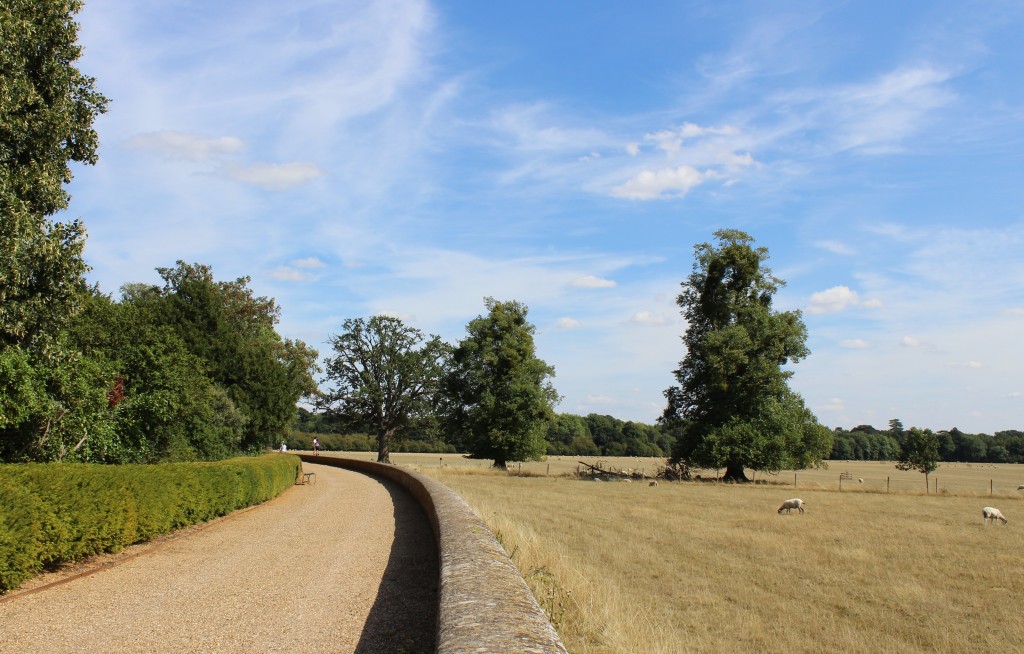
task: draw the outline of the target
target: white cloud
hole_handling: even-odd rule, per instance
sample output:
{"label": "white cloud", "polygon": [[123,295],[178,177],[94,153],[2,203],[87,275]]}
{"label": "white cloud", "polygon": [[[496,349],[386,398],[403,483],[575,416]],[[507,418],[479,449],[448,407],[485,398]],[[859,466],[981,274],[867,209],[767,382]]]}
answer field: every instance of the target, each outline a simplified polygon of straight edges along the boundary
{"label": "white cloud", "polygon": [[310,269],[321,269],[326,267],[325,263],[315,256],[305,258],[296,260],[292,262],[296,267]]}
{"label": "white cloud", "polygon": [[585,276],[572,280],[571,286],[583,288],[613,288],[617,286],[616,281],[594,276]]}
{"label": "white cloud", "polygon": [[808,313],[819,314],[845,310],[848,306],[854,306],[860,303],[860,299],[858,293],[845,286],[840,285],[820,292],[813,293],[810,298],[810,303],[807,308]]}
{"label": "white cloud", "polygon": [[864,301],[861,304],[862,307],[869,308],[879,308],[885,305],[881,300],[876,298],[872,298],[872,299]]}
{"label": "white cloud", "polygon": [[312,278],[308,273],[285,266],[279,266],[270,273],[271,278],[282,281],[290,281],[295,282],[302,281],[306,281]]}
{"label": "white cloud", "polygon": [[625,149],[628,154],[634,157],[640,154],[640,147],[638,143],[634,142],[631,142],[626,145]]}
{"label": "white cloud", "polygon": [[293,163],[279,164],[255,163],[250,165],[230,167],[227,174],[234,180],[272,190],[282,190],[304,184],[323,175],[319,167],[311,163]]}
{"label": "white cloud", "polygon": [[870,347],[870,345],[866,340],[862,339],[845,339],[840,342],[840,347],[848,349],[866,349]]}
{"label": "white cloud", "polygon": [[1001,312],[1004,315],[1008,316],[1017,317],[1024,316],[1024,307],[1014,307],[1006,309]]}
{"label": "white cloud", "polygon": [[636,313],[632,317],[630,321],[637,324],[659,326],[668,324],[669,320],[663,314],[644,310]]}
{"label": "white cloud", "polygon": [[958,368],[973,369],[980,369],[984,367],[982,363],[977,361],[971,360],[970,361],[960,362],[951,362],[950,366]]}
{"label": "white cloud", "polygon": [[662,198],[682,198],[692,189],[705,181],[706,175],[687,164],[674,169],[670,168],[657,171],[644,170],[626,182],[612,189],[612,195],[624,198],[646,200]]}
{"label": "white cloud", "polygon": [[916,338],[909,336],[905,336],[900,339],[899,344],[904,347],[916,348],[921,346],[921,342]]}
{"label": "white cloud", "polygon": [[128,149],[147,150],[168,158],[197,161],[219,156],[236,154],[245,149],[245,142],[233,136],[209,137],[190,132],[172,131],[158,131],[137,134],[127,139],[124,144]]}
{"label": "white cloud", "polygon": [[1016,392],[1011,392],[1008,396],[1008,397],[1013,398],[1024,398],[1024,392],[1018,391],[1014,391]]}
{"label": "white cloud", "polygon": [[815,246],[833,253],[836,254],[845,256],[854,254],[854,250],[847,245],[839,241],[832,240],[816,241]]}
{"label": "white cloud", "polygon": [[582,323],[578,320],[568,317],[563,317],[558,319],[556,323],[556,327],[560,329],[573,329],[581,327]]}

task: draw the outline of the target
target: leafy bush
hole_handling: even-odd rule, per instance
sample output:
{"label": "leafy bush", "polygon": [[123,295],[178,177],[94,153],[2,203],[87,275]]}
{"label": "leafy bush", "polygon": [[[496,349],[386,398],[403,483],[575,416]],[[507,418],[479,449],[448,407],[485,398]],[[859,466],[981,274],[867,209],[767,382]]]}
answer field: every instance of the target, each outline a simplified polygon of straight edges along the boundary
{"label": "leafy bush", "polygon": [[238,458],[212,463],[180,463],[153,465],[42,464],[0,465],[0,593],[8,591],[39,571],[100,553],[120,551],[124,547],[273,498],[294,483],[302,462],[296,456],[269,455],[257,458]]}

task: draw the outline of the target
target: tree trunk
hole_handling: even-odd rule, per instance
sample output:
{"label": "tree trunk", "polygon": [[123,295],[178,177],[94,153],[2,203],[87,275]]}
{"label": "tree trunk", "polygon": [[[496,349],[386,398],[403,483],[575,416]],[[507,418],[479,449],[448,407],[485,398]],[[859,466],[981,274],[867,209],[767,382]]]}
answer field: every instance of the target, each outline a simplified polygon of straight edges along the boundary
{"label": "tree trunk", "polygon": [[930,492],[929,481],[929,476],[927,472],[925,473],[926,487],[926,495],[931,493]]}
{"label": "tree trunk", "polygon": [[378,432],[378,457],[377,462],[390,464],[390,446],[391,434],[388,432]]}
{"label": "tree trunk", "polygon": [[726,471],[721,481],[740,483],[747,483],[750,481],[745,475],[744,470],[744,466],[740,464],[728,464]]}
{"label": "tree trunk", "polygon": [[503,471],[507,470],[507,463],[505,459],[497,459],[497,457],[494,461],[493,466],[495,468]]}

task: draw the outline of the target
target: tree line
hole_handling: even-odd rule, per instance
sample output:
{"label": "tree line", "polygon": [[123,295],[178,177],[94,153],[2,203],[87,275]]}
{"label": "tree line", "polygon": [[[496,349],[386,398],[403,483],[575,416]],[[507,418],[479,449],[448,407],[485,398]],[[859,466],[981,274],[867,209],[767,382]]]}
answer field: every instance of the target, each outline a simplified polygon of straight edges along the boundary
{"label": "tree line", "polygon": [[[940,431],[922,430],[934,436],[939,462],[999,463],[1024,463],[1024,430],[1002,430],[991,435],[984,433],[969,434],[954,428]],[[829,458],[836,460],[898,460],[904,443],[907,431],[903,429],[898,420],[890,421],[890,429],[881,430],[869,425],[859,425],[849,430],[837,428],[833,431],[834,444]]]}
{"label": "tree line", "polygon": [[[556,413],[546,426],[544,437],[544,450],[546,455],[576,456],[606,456],[667,457],[674,443],[672,435],[660,425],[621,420],[612,416],[592,413],[585,416],[568,413]],[[368,427],[360,428],[328,412],[315,412],[301,406],[285,440],[289,448],[309,449],[312,436],[317,436],[321,449],[344,451],[371,451],[377,447]],[[459,450],[452,444],[459,439],[439,431],[409,430],[396,440],[395,451],[407,452],[453,453]]]}

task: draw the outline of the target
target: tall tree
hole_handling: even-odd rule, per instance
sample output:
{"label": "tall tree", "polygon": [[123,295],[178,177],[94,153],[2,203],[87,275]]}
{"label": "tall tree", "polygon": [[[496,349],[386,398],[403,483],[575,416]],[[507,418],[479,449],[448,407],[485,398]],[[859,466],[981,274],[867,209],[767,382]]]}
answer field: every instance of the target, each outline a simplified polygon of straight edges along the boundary
{"label": "tall tree", "polygon": [[898,462],[895,466],[901,470],[917,470],[925,475],[926,487],[927,494],[929,486],[929,475],[939,467],[939,440],[937,435],[930,430],[924,429],[912,428],[902,433],[904,437]]}
{"label": "tall tree", "polygon": [[82,277],[86,269],[82,256],[84,227],[80,221],[57,225],[46,218],[67,206],[69,197],[63,186],[71,180],[70,162],[93,164],[97,158],[98,137],[92,126],[95,117],[106,110],[107,99],[94,89],[94,80],[80,72],[74,64],[81,54],[74,15],[82,6],[77,0],[7,0],[0,5],[0,187],[0,343],[32,347],[41,339],[50,342],[64,320],[78,309],[84,285]]}
{"label": "tall tree", "polygon": [[107,100],[95,90],[93,79],[81,73],[74,64],[81,54],[74,17],[82,3],[70,0],[6,0],[0,4],[0,389],[0,459],[75,458],[104,427],[89,421],[105,410],[105,370],[84,359],[60,341],[68,319],[80,311],[86,289],[83,276],[87,268],[82,256],[85,234],[82,222],[54,223],[48,217],[67,206],[69,197],[63,186],[71,180],[70,162],[95,163],[98,139],[92,125],[95,117],[105,111]]}
{"label": "tall tree", "polygon": [[406,325],[396,317],[380,315],[367,319],[346,319],[342,325],[343,332],[330,338],[336,356],[326,359],[326,376],[335,386],[324,394],[323,401],[330,410],[351,424],[372,425],[378,439],[378,462],[390,463],[390,451],[393,440],[405,431],[422,425],[433,416],[434,403],[448,347],[436,336],[425,337],[421,331]]}
{"label": "tall tree", "polygon": [[714,232],[719,244],[702,243],[695,246],[695,260],[692,272],[677,300],[689,324],[683,339],[688,352],[674,373],[679,384],[666,390],[667,405],[661,421],[679,435],[672,458],[703,467],[726,468],[725,479],[746,482],[744,467],[760,470],[803,468],[819,464],[831,451],[832,436],[805,407],[802,398],[787,386],[793,372],[782,369],[785,364],[798,361],[810,353],[805,345],[806,331],[799,311],[778,312],[772,309],[772,298],[784,283],[765,266],[769,254],[765,247],[753,248],[753,238],[742,231],[729,229]]}
{"label": "tall tree", "polygon": [[479,316],[467,325],[468,336],[454,349],[451,366],[444,382],[445,416],[450,436],[477,458],[493,458],[495,467],[505,468],[508,461],[539,459],[546,449],[545,434],[554,415],[553,408],[560,398],[548,379],[554,376],[554,369],[536,356],[533,336],[535,329],[527,320],[527,306],[515,301],[501,302],[489,297],[485,299],[488,316]]}
{"label": "tall tree", "polygon": [[274,329],[280,313],[274,299],[255,295],[249,286],[250,278],[244,277],[231,281],[215,281],[210,266],[178,261],[176,268],[157,268],[165,283],[163,289],[136,289],[132,291],[155,302],[164,323],[172,325],[194,354],[206,363],[207,373],[215,384],[224,390],[232,402],[245,417],[242,446],[251,449],[274,443],[294,419],[298,399],[315,394],[316,352],[300,341],[284,341]]}

